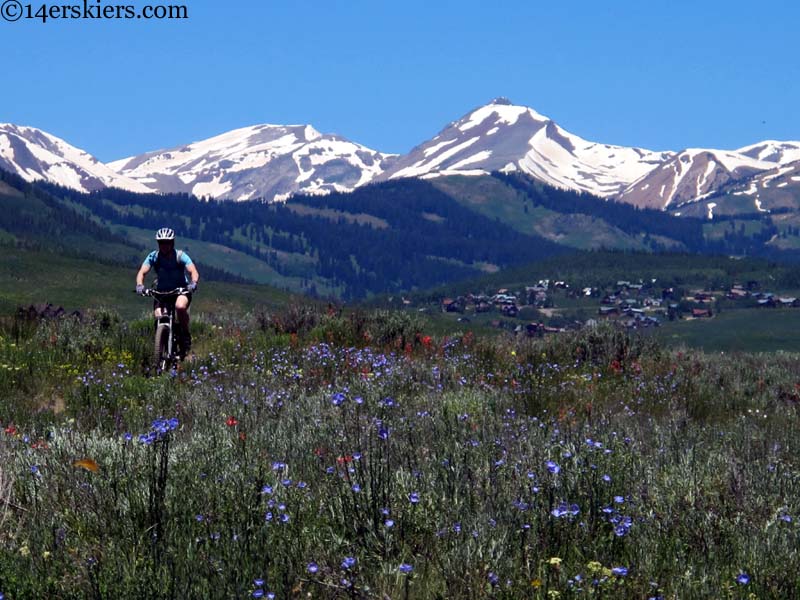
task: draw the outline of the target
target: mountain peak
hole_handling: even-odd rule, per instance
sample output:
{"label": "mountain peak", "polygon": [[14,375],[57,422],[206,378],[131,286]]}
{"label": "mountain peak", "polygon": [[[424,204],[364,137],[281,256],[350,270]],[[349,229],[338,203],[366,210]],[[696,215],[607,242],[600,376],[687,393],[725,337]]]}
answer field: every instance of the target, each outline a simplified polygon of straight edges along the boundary
{"label": "mountain peak", "polygon": [[512,106],[513,104],[511,100],[506,97],[501,96],[495,98],[488,104],[493,105],[505,105]]}

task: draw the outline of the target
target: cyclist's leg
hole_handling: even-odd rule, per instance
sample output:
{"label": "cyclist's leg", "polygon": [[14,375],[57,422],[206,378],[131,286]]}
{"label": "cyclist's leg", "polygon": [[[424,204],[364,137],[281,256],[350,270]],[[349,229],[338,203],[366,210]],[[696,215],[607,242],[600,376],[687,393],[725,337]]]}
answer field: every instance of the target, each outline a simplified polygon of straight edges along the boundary
{"label": "cyclist's leg", "polygon": [[192,340],[191,340],[189,312],[189,306],[191,302],[191,297],[186,295],[181,295],[176,300],[175,304],[177,320],[179,325],[178,332],[183,355],[189,354],[191,347]]}

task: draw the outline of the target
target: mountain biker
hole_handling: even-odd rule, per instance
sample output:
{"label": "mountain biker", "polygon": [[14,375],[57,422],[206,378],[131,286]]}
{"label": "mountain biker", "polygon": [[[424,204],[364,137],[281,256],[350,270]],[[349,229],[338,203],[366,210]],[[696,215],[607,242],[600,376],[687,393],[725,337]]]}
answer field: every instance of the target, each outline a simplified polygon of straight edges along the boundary
{"label": "mountain biker", "polygon": [[[176,331],[183,356],[189,355],[191,347],[191,336],[189,324],[190,319],[188,310],[191,303],[191,295],[197,288],[199,277],[197,269],[189,256],[184,251],[175,251],[175,232],[169,228],[161,228],[156,233],[155,238],[158,243],[158,250],[150,253],[143,262],[136,276],[136,291],[139,295],[144,293],[144,280],[147,273],[154,267],[157,277],[155,290],[160,291],[170,291],[177,288],[186,288],[189,293],[178,296],[175,300],[175,307],[178,324]],[[162,309],[159,303],[154,302],[154,314],[157,319]]]}

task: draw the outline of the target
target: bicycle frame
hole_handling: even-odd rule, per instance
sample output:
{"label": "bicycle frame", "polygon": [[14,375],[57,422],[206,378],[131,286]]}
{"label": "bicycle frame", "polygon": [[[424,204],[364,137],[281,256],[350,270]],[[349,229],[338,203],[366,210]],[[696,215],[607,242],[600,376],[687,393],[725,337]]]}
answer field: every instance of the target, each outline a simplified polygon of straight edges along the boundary
{"label": "bicycle frame", "polygon": [[[175,319],[176,315],[175,300],[181,295],[191,294],[186,288],[175,288],[177,289],[165,292],[149,289],[145,290],[144,295],[154,297],[159,313],[155,318],[155,327],[156,371],[160,373],[172,367],[179,359],[176,351],[177,343],[175,328]],[[166,330],[166,340],[161,340]],[[161,346],[165,342],[166,347]]]}

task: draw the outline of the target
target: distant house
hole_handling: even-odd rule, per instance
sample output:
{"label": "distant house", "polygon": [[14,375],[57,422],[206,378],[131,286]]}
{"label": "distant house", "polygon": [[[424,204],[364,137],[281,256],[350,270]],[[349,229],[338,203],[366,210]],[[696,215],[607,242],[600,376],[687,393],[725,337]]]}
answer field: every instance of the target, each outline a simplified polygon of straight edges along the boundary
{"label": "distant house", "polygon": [[742,289],[741,286],[735,286],[730,289],[725,297],[731,300],[736,300],[748,298],[751,294],[746,290]]}
{"label": "distant house", "polygon": [[661,307],[664,300],[657,298],[653,298],[647,295],[642,302],[644,306],[653,307]]}
{"label": "distant house", "polygon": [[543,335],[544,331],[544,325],[541,323],[536,323],[530,322],[525,327],[526,335],[529,337],[535,337]]}
{"label": "distant house", "polygon": [[712,311],[709,309],[692,308],[692,318],[708,318],[712,317]]}
{"label": "distant house", "polygon": [[601,306],[598,311],[599,316],[604,316],[619,315],[619,308],[616,306]]}
{"label": "distant house", "polygon": [[465,309],[466,302],[464,298],[453,299],[449,298],[444,298],[442,301],[442,308],[444,312],[454,312],[463,313]]}
{"label": "distant house", "polygon": [[793,297],[778,297],[777,302],[780,306],[787,307],[797,307],[800,303],[797,298]]}
{"label": "distant house", "polygon": [[475,307],[475,312],[478,313],[483,313],[488,312],[492,310],[492,305],[487,302],[480,301]]}
{"label": "distant house", "polygon": [[757,306],[761,307],[772,308],[776,306],[776,302],[774,298],[770,295],[769,297],[762,297],[757,300]]}

